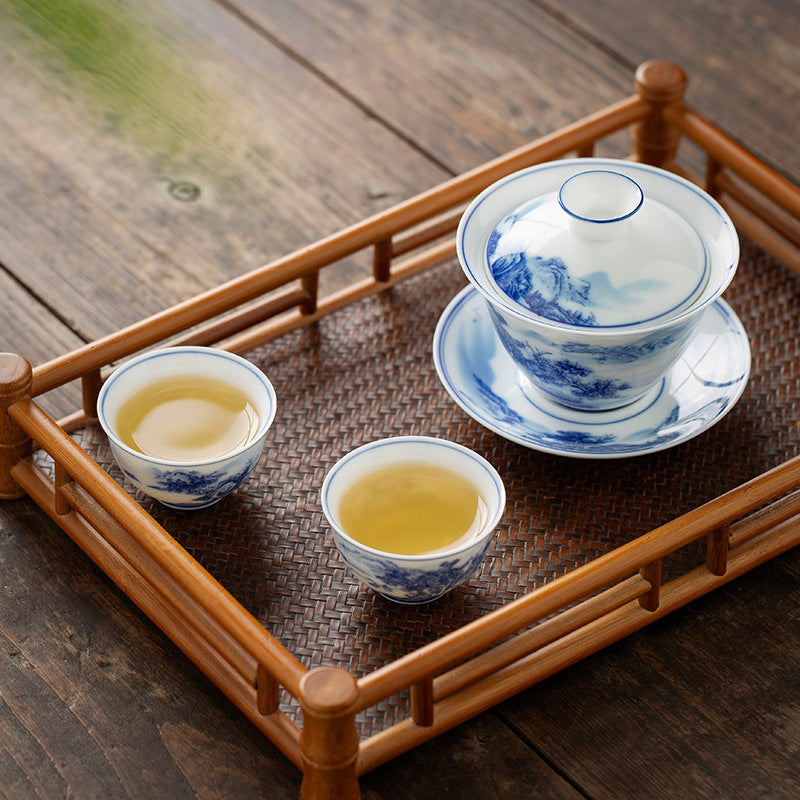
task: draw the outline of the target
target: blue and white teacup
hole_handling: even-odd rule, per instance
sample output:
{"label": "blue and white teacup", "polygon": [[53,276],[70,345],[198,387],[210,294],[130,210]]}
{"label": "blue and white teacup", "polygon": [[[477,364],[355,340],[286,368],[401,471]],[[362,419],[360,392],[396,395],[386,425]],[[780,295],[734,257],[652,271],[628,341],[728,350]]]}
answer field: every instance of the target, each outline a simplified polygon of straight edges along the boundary
{"label": "blue and white teacup", "polygon": [[[272,383],[258,367],[242,357],[220,349],[195,346],[175,346],[143,353],[118,367],[105,381],[99,394],[97,407],[98,419],[107,436],[114,457],[127,479],[138,489],[167,506],[179,509],[199,509],[212,505],[238,488],[256,467],[264,447],[266,438],[276,414],[276,396]],[[140,390],[163,379],[197,375],[210,377],[236,388],[245,395],[258,417],[257,426],[245,442],[222,455],[191,461],[166,459],[145,454],[127,444],[118,435],[117,425],[118,413],[123,403]]]}
{"label": "blue and white teacup", "polygon": [[[321,490],[321,499],[323,511],[332,529],[336,547],[350,570],[365,584],[388,599],[398,603],[417,604],[433,601],[466,581],[479,567],[492,541],[495,529],[505,509],[505,487],[497,471],[486,459],[463,445],[443,439],[423,436],[398,436],[370,442],[349,452],[333,465],[325,477]],[[343,495],[360,480],[375,470],[406,463],[423,463],[453,471],[472,483],[483,499],[486,511],[479,528],[472,533],[466,541],[461,540],[451,547],[424,554],[397,554],[371,547],[352,537],[343,526],[340,517],[340,505]]]}

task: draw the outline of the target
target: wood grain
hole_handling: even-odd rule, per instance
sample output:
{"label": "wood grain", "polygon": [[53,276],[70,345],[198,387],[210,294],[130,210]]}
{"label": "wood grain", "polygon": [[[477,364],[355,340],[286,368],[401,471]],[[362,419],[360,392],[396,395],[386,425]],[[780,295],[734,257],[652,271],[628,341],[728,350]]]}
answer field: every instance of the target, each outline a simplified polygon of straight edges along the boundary
{"label": "wood grain", "polygon": [[71,796],[84,798],[193,797],[257,797],[273,786],[278,796],[297,797],[301,775],[278,751],[266,745],[262,735],[155,629],[39,511],[23,500],[4,504],[0,518],[0,561],[4,581],[0,597],[0,728],[6,733],[0,753],[0,796],[14,799]]}
{"label": "wood grain", "polygon": [[494,2],[444,0],[434,3],[417,0],[401,3],[341,3],[336,0],[324,0],[310,4],[297,0],[282,0],[266,5],[255,0],[235,0],[236,6],[259,27],[326,76],[347,95],[368,108],[387,125],[451,171],[459,173],[631,93],[630,71],[601,49],[591,48],[536,4],[514,0]]}
{"label": "wood grain", "polygon": [[[19,13],[50,1],[0,2],[0,346],[39,362],[294,249],[632,92],[632,69],[645,58],[673,58],[690,73],[689,100],[785,175],[800,181],[797,145],[800,15],[796,0],[641,3],[630,0],[508,0],[339,2],[335,0],[172,0],[117,3],[104,38],[118,47],[98,70],[108,51],[66,46]],[[795,551],[650,628],[524,693],[500,708],[363,777],[364,798],[449,797],[639,798],[645,796],[788,798],[798,796],[800,559]],[[0,798],[35,798],[297,798],[301,776],[29,501],[0,505]],[[76,400],[75,386],[51,406],[66,412]],[[98,0],[74,0],[73,8],[98,11]],[[358,260],[341,268],[348,277],[365,266]],[[131,27],[131,43],[120,37],[119,22]],[[613,154],[624,154],[627,140],[610,143]]]}
{"label": "wood grain", "polygon": [[800,7],[796,0],[765,0],[755,3],[744,0],[712,0],[700,3],[641,3],[634,0],[613,0],[599,4],[589,0],[564,0],[558,3],[558,14],[578,35],[612,50],[623,62],[631,66],[653,57],[677,61],[690,75],[689,94],[692,104],[712,115],[715,122],[752,152],[794,181],[800,180],[800,153],[797,148],[796,135],[800,121]]}
{"label": "wood grain", "polygon": [[133,3],[126,6],[139,61],[162,60],[160,72],[125,75],[126,103],[118,100],[120,76],[112,76],[110,89],[86,66],[65,59],[22,21],[4,14],[0,43],[5,53],[4,86],[0,99],[6,178],[0,198],[0,261],[87,340],[106,333],[314,240],[445,177],[443,171],[320,79],[217,5],[172,0],[165,4]]}
{"label": "wood grain", "polygon": [[800,683],[794,663],[800,631],[798,566],[800,555],[796,550],[664,619],[643,635],[634,636],[554,678],[499,709],[499,714],[526,737],[558,769],[572,776],[590,797],[746,797],[795,798],[800,792],[799,740],[800,709],[795,699]]}
{"label": "wood grain", "polygon": [[[468,724],[449,732],[363,777],[361,781],[363,800],[417,800],[442,797],[467,800],[479,797],[483,800],[507,800],[511,798],[535,798],[539,800],[575,800],[585,797],[568,779],[557,772],[510,728],[492,714],[485,714]],[[426,776],[421,788],[419,778],[422,773]]]}
{"label": "wood grain", "polygon": [[[35,297],[25,290],[15,278],[0,268],[0,352],[14,352],[24,357],[33,365],[76,348],[85,343],[76,334]],[[41,398],[42,407],[49,413],[58,417],[72,411],[79,405],[81,395],[79,387],[71,385],[49,393]]]}

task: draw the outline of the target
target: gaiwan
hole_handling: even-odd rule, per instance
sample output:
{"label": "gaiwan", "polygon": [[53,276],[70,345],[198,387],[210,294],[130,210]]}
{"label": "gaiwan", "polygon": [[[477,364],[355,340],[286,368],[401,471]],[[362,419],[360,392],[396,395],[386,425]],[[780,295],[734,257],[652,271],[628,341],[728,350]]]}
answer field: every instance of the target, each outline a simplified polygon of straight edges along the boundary
{"label": "gaiwan", "polygon": [[465,275],[484,298],[498,338],[518,369],[523,393],[535,402],[539,396],[580,411],[604,411],[630,404],[654,389],[683,352],[705,312],[720,296],[735,274],[739,256],[738,235],[726,212],[715,199],[691,182],[658,167],[615,159],[579,158],[544,163],[506,176],[484,190],[466,207],[457,234],[457,255]]}

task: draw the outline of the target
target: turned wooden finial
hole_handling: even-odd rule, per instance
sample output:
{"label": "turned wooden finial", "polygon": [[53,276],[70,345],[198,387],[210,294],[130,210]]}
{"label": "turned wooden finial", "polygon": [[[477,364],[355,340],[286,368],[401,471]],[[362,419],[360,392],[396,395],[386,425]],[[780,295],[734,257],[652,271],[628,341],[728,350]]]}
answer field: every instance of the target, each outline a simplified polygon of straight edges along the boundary
{"label": "turned wooden finial", "polygon": [[355,766],[359,750],[359,738],[355,723],[355,706],[358,696],[358,688],[354,677],[345,670],[331,667],[321,667],[307,673],[301,681],[301,703],[304,715],[301,743],[304,763],[303,768],[304,775],[301,787],[301,800],[358,800],[360,793]]}
{"label": "turned wooden finial", "polygon": [[682,101],[686,91],[687,81],[685,72],[673,62],[652,60],[640,65],[636,72],[635,83],[637,94],[651,106],[651,112],[645,119],[633,126],[633,154],[635,159],[655,166],[666,167],[674,160],[677,150],[680,137],[680,133],[663,119],[663,110],[668,105]]}
{"label": "turned wooden finial", "polygon": [[15,402],[30,394],[32,382],[32,369],[30,364],[22,357],[13,353],[0,353],[0,499],[13,499],[23,496],[24,492],[11,476],[12,467],[32,452],[32,441],[27,435],[8,415],[8,409]]}

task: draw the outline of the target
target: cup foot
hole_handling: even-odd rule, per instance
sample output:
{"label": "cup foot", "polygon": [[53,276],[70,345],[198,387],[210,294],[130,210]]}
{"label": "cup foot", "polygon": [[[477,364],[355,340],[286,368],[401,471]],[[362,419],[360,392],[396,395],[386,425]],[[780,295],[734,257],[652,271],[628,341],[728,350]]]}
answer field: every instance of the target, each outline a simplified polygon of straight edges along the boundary
{"label": "cup foot", "polygon": [[447,591],[433,597],[421,599],[415,599],[394,597],[380,592],[378,593],[387,600],[397,604],[413,606],[427,604],[439,599],[445,595]]}
{"label": "cup foot", "polygon": [[633,414],[641,413],[656,401],[662,389],[663,378],[637,398],[622,405],[609,409],[595,410],[574,408],[557,402],[550,398],[519,370],[516,379],[525,398],[540,411],[565,420],[578,422],[583,421],[588,417],[596,418],[606,423],[610,423],[628,418]]}

